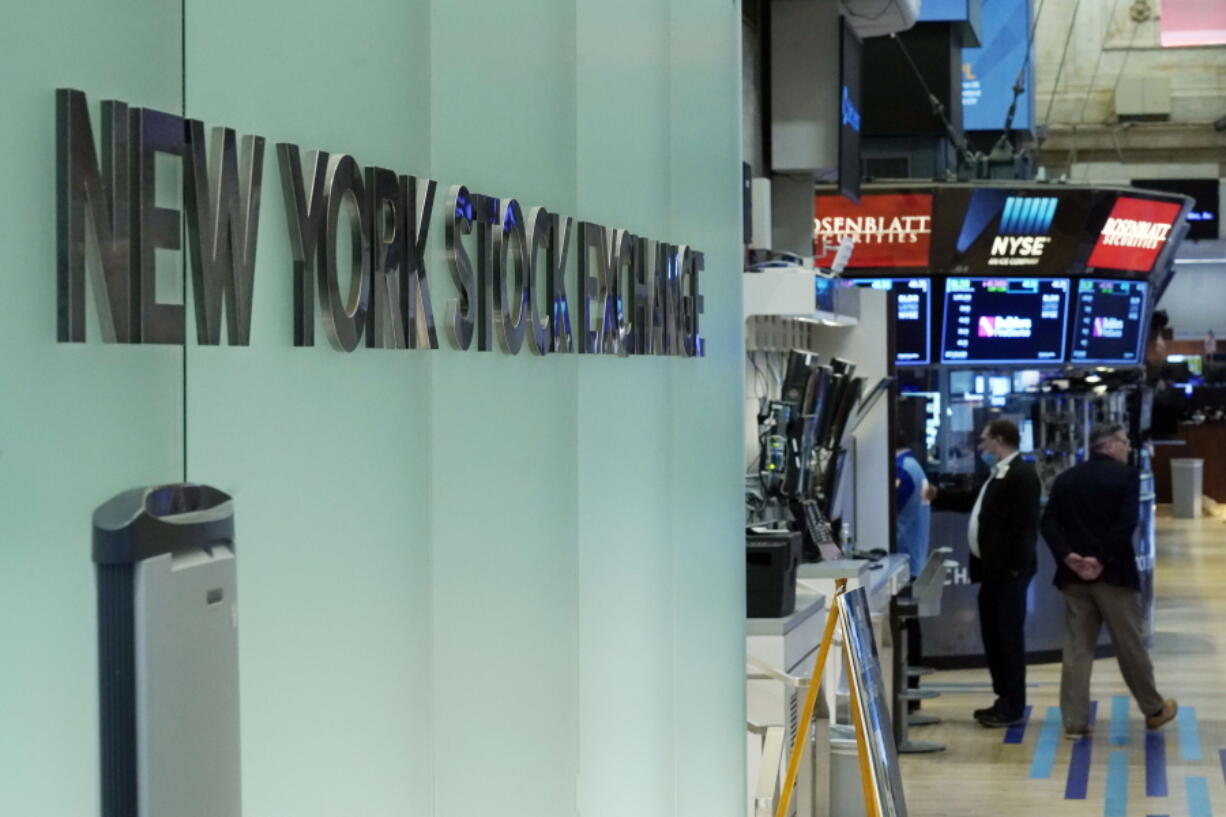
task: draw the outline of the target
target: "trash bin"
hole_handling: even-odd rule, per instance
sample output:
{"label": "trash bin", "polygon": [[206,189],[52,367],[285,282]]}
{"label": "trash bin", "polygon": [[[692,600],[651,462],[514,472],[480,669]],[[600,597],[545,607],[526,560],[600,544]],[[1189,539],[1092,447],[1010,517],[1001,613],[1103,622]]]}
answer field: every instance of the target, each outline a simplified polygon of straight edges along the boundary
{"label": "trash bin", "polygon": [[1202,511],[1203,479],[1203,460],[1198,458],[1175,458],[1171,461],[1173,516],[1177,518],[1199,518]]}
{"label": "trash bin", "polygon": [[236,572],[232,501],[225,493],[204,485],[175,484],[127,491],[98,507],[93,514],[93,558],[96,573],[100,704],[102,817],[240,817],[240,791]]}
{"label": "trash bin", "polygon": [[865,807],[858,750],[853,726],[834,724],[830,728],[830,817],[862,817],[865,813]]}

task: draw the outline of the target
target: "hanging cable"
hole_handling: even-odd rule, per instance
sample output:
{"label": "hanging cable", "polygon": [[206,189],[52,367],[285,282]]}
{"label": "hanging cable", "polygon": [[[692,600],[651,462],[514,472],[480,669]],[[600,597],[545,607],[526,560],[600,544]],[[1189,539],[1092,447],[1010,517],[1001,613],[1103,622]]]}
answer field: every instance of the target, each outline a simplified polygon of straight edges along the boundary
{"label": "hanging cable", "polygon": [[1012,89],[1013,94],[1010,106],[1007,113],[1001,136],[993,150],[1008,145],[1008,135],[1012,128],[1012,123],[1015,116],[1018,101],[1025,89],[1024,81],[1027,68],[1032,58],[1032,51],[1035,34],[1041,20],[1046,0],[1041,0],[1034,20],[1031,26],[1024,59]]}
{"label": "hanging cable", "polygon": [[1090,98],[1102,59],[1106,44],[1120,0],[1115,0],[1107,16],[1107,22],[1089,82],[1087,86],[1086,93],[1083,103],[1079,123],[1084,123],[1089,104]]}
{"label": "hanging cable", "polygon": [[[1140,29],[1140,23],[1134,22],[1131,36],[1118,72],[1113,85],[1113,101],[1118,92],[1118,88],[1128,61],[1133,49],[1137,35]],[[1104,120],[1105,124],[1110,118],[1109,114]]]}
{"label": "hanging cable", "polygon": [[1076,0],[1065,41],[1061,59],[1059,64],[1052,91],[1044,117],[1043,126],[1046,127],[1049,123],[1052,109],[1066,60],[1069,47],[1075,27],[1076,19],[1082,0]]}

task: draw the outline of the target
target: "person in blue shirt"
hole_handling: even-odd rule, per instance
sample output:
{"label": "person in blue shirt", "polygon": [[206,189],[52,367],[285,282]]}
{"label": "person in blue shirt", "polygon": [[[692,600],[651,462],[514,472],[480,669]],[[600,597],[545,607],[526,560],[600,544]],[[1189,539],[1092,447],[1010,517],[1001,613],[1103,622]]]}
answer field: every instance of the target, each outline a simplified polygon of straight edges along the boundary
{"label": "person in blue shirt", "polygon": [[[930,522],[930,504],[934,491],[917,459],[910,449],[907,434],[899,427],[895,432],[895,462],[897,519],[896,524],[896,540],[898,552],[908,555],[912,580],[919,575],[928,557]],[[922,658],[921,626],[918,619],[912,618],[906,622],[908,662],[916,666]],[[910,677],[907,682],[909,688],[919,688],[919,677]],[[908,701],[908,713],[920,709],[919,701]]]}
{"label": "person in blue shirt", "polygon": [[907,436],[900,429],[895,432],[895,446],[896,505],[897,509],[896,536],[898,552],[908,555],[912,578],[919,575],[928,557],[929,541],[931,489],[921,466],[909,447]]}

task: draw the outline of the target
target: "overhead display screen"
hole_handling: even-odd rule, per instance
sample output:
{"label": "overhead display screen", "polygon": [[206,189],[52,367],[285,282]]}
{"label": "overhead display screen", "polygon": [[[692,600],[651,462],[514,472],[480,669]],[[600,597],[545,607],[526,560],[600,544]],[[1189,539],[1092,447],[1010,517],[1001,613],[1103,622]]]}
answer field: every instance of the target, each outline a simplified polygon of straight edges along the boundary
{"label": "overhead display screen", "polygon": [[815,202],[815,266],[828,267],[834,261],[835,250],[825,251],[825,246],[836,247],[841,240],[850,236],[855,243],[848,268],[863,268],[928,267],[932,227],[932,194],[863,194],[857,205],[838,195],[817,195]]}
{"label": "overhead display screen", "polygon": [[897,290],[897,310],[895,316],[895,361],[901,365],[919,365],[929,363],[931,330],[930,315],[931,282],[929,278],[903,279],[864,278],[860,279],[844,279],[847,284],[889,291]]}
{"label": "overhead display screen", "polygon": [[1115,203],[1088,259],[1087,266],[1094,268],[1146,272],[1151,270],[1159,253],[1163,247],[1181,210],[1181,204],[1120,196]]}
{"label": "overhead display screen", "polygon": [[1078,259],[1092,200],[1091,192],[1083,190],[1063,190],[1049,187],[1013,188],[993,187],[943,190],[938,196],[934,221],[932,267],[954,275],[1003,275],[1066,274]]}
{"label": "overhead display screen", "polygon": [[1139,361],[1141,335],[1148,283],[1140,281],[1078,279],[1072,323],[1073,327],[1070,357],[1071,362],[1133,364]]}
{"label": "overhead display screen", "polygon": [[1189,228],[1187,239],[1192,241],[1207,240],[1215,240],[1220,237],[1219,218],[1220,181],[1216,177],[1202,179],[1154,179],[1132,180],[1131,186],[1144,189],[1186,195],[1194,199],[1195,204],[1185,216]]}
{"label": "overhead display screen", "polygon": [[945,283],[941,359],[942,363],[1012,364],[1061,363],[1064,359],[1069,279],[1011,278],[948,278]]}

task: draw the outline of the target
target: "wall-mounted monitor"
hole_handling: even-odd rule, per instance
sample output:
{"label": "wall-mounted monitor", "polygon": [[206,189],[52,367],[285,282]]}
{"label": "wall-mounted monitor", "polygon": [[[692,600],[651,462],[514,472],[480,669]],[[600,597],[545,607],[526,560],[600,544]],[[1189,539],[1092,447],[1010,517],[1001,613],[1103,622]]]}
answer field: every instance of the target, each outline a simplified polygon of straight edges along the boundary
{"label": "wall-mounted monitor", "polygon": [[1116,200],[1087,260],[1086,267],[1147,273],[1152,269],[1159,253],[1163,249],[1181,210],[1181,204],[1120,195]]}
{"label": "wall-mounted monitor", "polygon": [[1148,286],[1147,282],[1093,279],[1076,280],[1072,314],[1072,333],[1069,357],[1072,363],[1119,364],[1135,364],[1140,361],[1142,334]]}
{"label": "wall-mounted monitor", "polygon": [[941,363],[949,364],[1061,364],[1064,360],[1069,279],[1036,278],[948,278],[945,283],[941,355]]}
{"label": "wall-mounted monitor", "polygon": [[903,279],[873,278],[843,279],[851,285],[897,292],[897,310],[895,314],[895,362],[900,365],[922,365],[930,363],[931,313],[931,280],[927,278]]}
{"label": "wall-mounted monitor", "polygon": [[1195,241],[1202,240],[1216,240],[1220,237],[1219,216],[1220,180],[1216,178],[1204,178],[1200,179],[1150,179],[1132,180],[1132,186],[1144,189],[1186,195],[1194,199],[1194,205],[1185,216],[1189,227],[1187,239]]}

